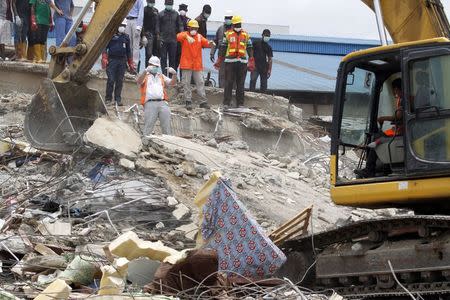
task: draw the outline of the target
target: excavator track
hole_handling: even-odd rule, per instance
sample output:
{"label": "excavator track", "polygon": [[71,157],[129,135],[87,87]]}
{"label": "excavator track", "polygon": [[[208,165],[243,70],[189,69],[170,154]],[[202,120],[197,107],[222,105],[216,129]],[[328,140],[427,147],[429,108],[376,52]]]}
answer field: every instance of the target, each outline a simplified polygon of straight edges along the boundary
{"label": "excavator track", "polygon": [[[443,295],[450,296],[450,216],[399,216],[401,217],[386,218],[357,222],[332,230],[299,238],[286,242],[282,247],[288,257],[287,270],[282,270],[286,276],[297,282],[301,279],[303,285],[316,289],[333,290],[345,297],[351,299],[382,298],[387,299],[410,296],[409,294],[425,296],[429,299],[442,299]],[[296,272],[291,271],[296,268]]]}

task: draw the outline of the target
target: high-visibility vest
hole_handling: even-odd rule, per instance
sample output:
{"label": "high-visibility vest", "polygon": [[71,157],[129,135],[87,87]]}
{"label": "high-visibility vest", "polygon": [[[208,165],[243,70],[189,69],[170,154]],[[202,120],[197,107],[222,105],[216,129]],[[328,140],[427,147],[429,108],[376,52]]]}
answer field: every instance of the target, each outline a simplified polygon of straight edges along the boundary
{"label": "high-visibility vest", "polygon": [[[141,104],[144,106],[148,99],[146,99],[147,89],[147,83],[149,75],[147,74],[140,88],[141,96]],[[166,89],[166,85],[164,79],[162,75],[159,75],[163,89],[164,96],[163,100],[168,101],[169,99],[168,94]]]}
{"label": "high-visibility vest", "polygon": [[[388,137],[402,136],[403,134],[404,129],[402,124],[398,124],[384,131],[384,134]],[[399,110],[402,106],[402,102],[401,104],[402,99],[403,98],[399,97],[396,102],[396,110],[394,114],[395,115],[397,114],[397,110]]]}
{"label": "high-visibility vest", "polygon": [[247,32],[243,31],[239,32],[239,33],[233,30],[228,30],[225,34],[228,44],[228,48],[226,53],[226,57],[229,58],[246,58],[247,54],[247,45],[250,38],[249,34]]}

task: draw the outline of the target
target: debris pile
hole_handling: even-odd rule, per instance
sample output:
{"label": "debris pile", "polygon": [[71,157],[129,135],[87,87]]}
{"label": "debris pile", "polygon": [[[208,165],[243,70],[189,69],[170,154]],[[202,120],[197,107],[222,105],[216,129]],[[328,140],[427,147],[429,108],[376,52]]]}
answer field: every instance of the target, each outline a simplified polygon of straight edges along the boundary
{"label": "debris pile", "polygon": [[[68,154],[44,152],[32,148],[23,137],[23,113],[32,96],[20,94],[0,95],[0,116],[3,125],[0,129],[0,188],[2,195],[0,203],[0,299],[73,299],[96,295],[101,299],[123,299],[137,297],[152,299],[201,299],[208,297],[238,299],[328,299],[330,295],[322,295],[303,289],[286,279],[273,278],[276,270],[285,262],[285,256],[268,237],[269,233],[307,207],[314,206],[311,229],[318,231],[334,225],[339,221],[349,222],[379,213],[335,207],[328,198],[329,140],[321,127],[302,122],[300,117],[291,121],[258,108],[222,115],[213,110],[195,109],[189,117],[183,107],[174,106],[174,115],[212,123],[212,131],[189,135],[140,137],[135,127],[134,115],[129,118],[131,126],[115,119],[98,119],[84,136],[85,145]],[[272,134],[264,146],[258,147],[258,138]],[[356,155],[343,157],[356,166],[358,159]],[[226,126],[238,124],[240,134],[229,135],[237,130]],[[116,115],[133,114],[132,110],[125,108]],[[396,209],[382,212],[396,214]],[[337,294],[331,299],[340,299]]]}

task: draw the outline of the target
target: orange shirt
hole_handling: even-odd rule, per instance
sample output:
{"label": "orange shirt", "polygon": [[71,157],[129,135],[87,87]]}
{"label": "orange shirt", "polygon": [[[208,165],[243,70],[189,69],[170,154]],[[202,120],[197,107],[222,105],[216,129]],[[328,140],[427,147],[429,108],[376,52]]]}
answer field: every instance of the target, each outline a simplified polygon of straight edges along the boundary
{"label": "orange shirt", "polygon": [[186,31],[187,32],[182,32],[177,35],[177,41],[181,43],[182,50],[181,55],[180,64],[179,68],[183,70],[203,71],[202,52],[202,48],[210,48],[209,41],[200,34],[194,36],[190,36],[195,40],[191,45],[186,38],[190,34]]}

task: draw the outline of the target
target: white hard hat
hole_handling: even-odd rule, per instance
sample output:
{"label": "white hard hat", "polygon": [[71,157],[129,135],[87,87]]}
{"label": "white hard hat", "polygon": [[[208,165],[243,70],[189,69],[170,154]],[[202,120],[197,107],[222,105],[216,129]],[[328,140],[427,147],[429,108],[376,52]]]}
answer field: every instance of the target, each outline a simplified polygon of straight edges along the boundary
{"label": "white hard hat", "polygon": [[123,26],[127,26],[127,19],[126,18],[122,21],[121,25]]}
{"label": "white hard hat", "polygon": [[233,11],[231,10],[226,10],[225,15],[225,17],[232,17],[233,15]]}
{"label": "white hard hat", "polygon": [[160,59],[158,57],[154,56],[153,56],[149,59],[148,63],[151,65],[159,67],[161,66],[160,61]]}

